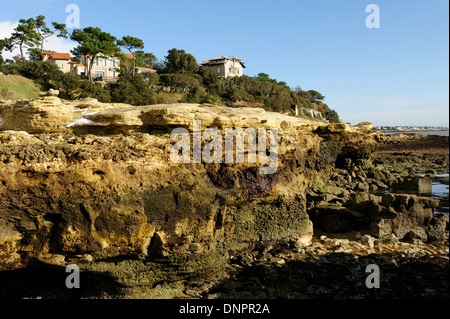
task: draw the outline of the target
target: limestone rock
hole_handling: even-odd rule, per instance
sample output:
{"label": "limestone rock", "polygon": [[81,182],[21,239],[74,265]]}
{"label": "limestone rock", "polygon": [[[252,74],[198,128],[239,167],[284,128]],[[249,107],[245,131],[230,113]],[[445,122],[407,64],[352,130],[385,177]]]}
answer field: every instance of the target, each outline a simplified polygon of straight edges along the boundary
{"label": "limestone rock", "polygon": [[56,97],[59,95],[59,90],[50,89],[49,91],[44,92],[40,92],[39,95],[41,97],[51,96]]}
{"label": "limestone rock", "polygon": [[420,193],[431,193],[432,191],[432,182],[431,178],[424,176],[420,176],[422,177],[407,177],[402,181],[394,186],[394,188],[398,190],[413,191]]}
{"label": "limestone rock", "polygon": [[94,99],[86,99],[79,101],[64,102],[57,97],[57,91],[49,91],[24,105],[15,103],[0,105],[1,129],[6,130],[22,130],[30,133],[47,132],[60,132],[66,129],[75,130],[79,133],[102,133],[106,128],[111,132],[121,133],[131,131],[157,131],[162,128],[169,130],[180,127],[192,130],[196,122],[200,125],[202,129],[209,127],[222,129],[239,127],[257,129],[298,129],[310,131],[312,126],[317,125],[317,121],[290,116],[274,112],[267,112],[263,109],[246,107],[234,108],[204,104],[172,104],[141,106],[132,106],[124,104],[112,104],[100,103]]}
{"label": "limestone rock", "polygon": [[388,194],[382,196],[381,202],[371,208],[371,228],[373,236],[381,237],[386,235],[393,234],[400,239],[404,238],[409,232],[414,231],[419,228],[427,229],[428,223],[434,219],[434,211],[439,205],[439,200],[426,197],[419,197],[415,195]]}
{"label": "limestone rock", "polygon": [[66,105],[56,96],[47,94],[47,95],[28,101],[25,105],[17,103],[16,104],[0,106],[0,113],[3,120],[2,130],[12,130],[25,131],[29,133],[60,132],[62,129],[61,127],[66,124],[71,122],[76,115],[73,108]]}
{"label": "limestone rock", "polygon": [[362,122],[358,124],[357,127],[363,130],[368,131],[372,130],[373,128],[373,126],[371,122]]}
{"label": "limestone rock", "polygon": [[349,124],[345,123],[331,123],[326,127],[328,131],[333,133],[338,132],[352,132],[351,127]]}

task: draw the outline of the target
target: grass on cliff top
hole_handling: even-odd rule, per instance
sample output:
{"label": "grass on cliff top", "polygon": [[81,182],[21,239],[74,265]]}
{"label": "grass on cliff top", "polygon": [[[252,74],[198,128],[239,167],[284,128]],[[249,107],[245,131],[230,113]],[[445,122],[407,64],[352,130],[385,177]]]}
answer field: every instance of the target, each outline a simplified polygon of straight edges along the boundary
{"label": "grass on cliff top", "polygon": [[40,88],[31,80],[19,75],[0,75],[0,99],[30,99],[35,98],[39,96]]}

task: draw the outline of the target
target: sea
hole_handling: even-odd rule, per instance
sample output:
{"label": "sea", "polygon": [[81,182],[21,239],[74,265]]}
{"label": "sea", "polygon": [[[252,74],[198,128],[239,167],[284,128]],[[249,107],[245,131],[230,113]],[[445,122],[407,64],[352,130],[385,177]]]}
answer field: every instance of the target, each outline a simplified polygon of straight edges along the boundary
{"label": "sea", "polygon": [[449,136],[449,130],[444,130],[440,131],[437,130],[433,131],[380,131],[383,132],[383,133],[388,135],[393,134],[413,134],[430,135]]}
{"label": "sea", "polygon": [[433,178],[431,179],[433,180],[432,187],[432,192],[431,196],[434,198],[438,199],[442,202],[439,208],[435,213],[443,213],[447,215],[449,215],[449,183],[448,185],[449,178],[449,174],[443,174],[441,175],[437,175]]}

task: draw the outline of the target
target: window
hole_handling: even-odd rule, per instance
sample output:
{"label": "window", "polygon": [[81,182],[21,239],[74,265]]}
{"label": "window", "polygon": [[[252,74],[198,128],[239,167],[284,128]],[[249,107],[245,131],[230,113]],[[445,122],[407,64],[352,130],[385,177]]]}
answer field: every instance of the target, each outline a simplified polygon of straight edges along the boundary
{"label": "window", "polygon": [[220,73],[220,68],[217,68],[217,73],[221,74]]}
{"label": "window", "polygon": [[110,62],[110,66],[113,67],[115,67],[115,62],[114,58],[111,58]]}
{"label": "window", "polygon": [[95,78],[100,78],[104,76],[104,72],[96,71],[95,74]]}
{"label": "window", "polygon": [[110,77],[114,78],[115,76],[115,71],[110,71]]}
{"label": "window", "polygon": [[106,68],[107,64],[107,59],[103,59],[103,66],[105,66]]}
{"label": "window", "polygon": [[98,66],[98,58],[95,58],[93,64],[96,66]]}

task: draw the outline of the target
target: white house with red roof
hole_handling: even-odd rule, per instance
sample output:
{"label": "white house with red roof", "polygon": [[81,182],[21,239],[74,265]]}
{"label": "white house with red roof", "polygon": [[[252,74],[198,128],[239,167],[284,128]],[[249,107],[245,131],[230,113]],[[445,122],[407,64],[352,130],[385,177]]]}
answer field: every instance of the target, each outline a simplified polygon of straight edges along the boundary
{"label": "white house with red roof", "polygon": [[[71,72],[74,74],[82,76],[86,76],[86,66],[91,62],[91,58],[89,55],[80,57],[78,61],[72,61],[71,57],[69,53],[43,52],[43,61],[49,61],[55,63],[65,73]],[[111,57],[100,55],[93,60],[93,63],[91,73],[94,79],[106,81],[117,80],[119,75],[119,71],[121,60],[116,56]],[[136,67],[136,73],[152,72],[156,72],[156,69]],[[133,56],[132,54],[122,53],[127,59],[132,60]]]}
{"label": "white house with red roof", "polygon": [[69,53],[63,53],[51,52],[43,51],[42,61],[49,61],[55,63],[62,71],[66,73],[71,71],[71,58]]}

